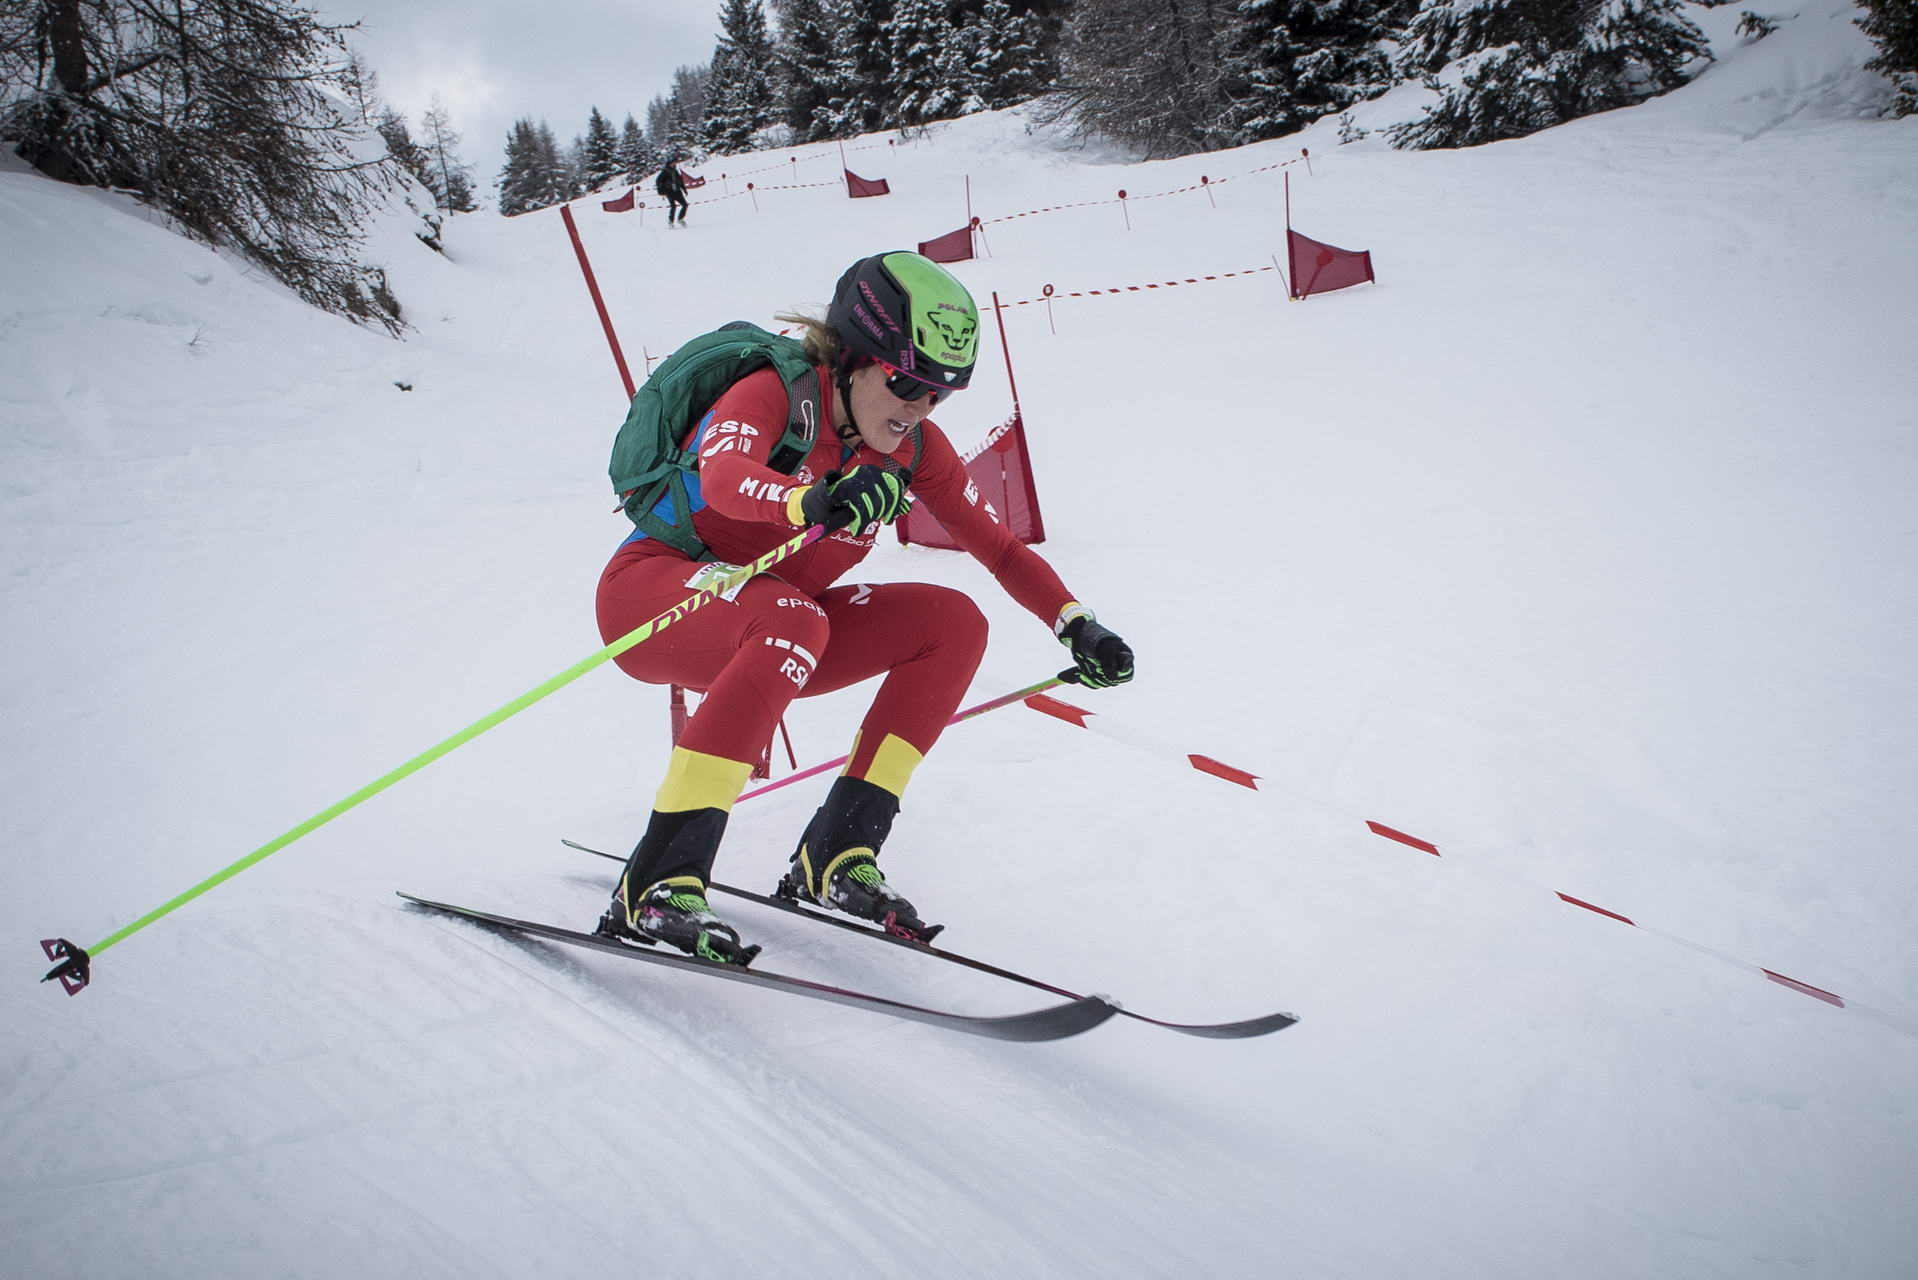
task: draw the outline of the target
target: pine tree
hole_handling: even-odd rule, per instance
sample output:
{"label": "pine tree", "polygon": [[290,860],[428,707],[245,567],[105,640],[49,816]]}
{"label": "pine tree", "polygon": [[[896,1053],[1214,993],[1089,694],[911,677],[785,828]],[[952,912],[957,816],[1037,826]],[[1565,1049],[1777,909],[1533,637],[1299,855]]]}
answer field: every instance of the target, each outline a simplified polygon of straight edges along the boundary
{"label": "pine tree", "polygon": [[1633,104],[1682,84],[1710,54],[1703,33],[1681,11],[1681,0],[1426,0],[1408,29],[1400,70],[1422,75],[1444,97],[1420,119],[1390,129],[1393,146],[1422,148],[1467,146],[1524,135],[1588,114]]}
{"label": "pine tree", "polygon": [[957,97],[965,88],[948,83],[947,76],[970,75],[969,59],[963,67],[951,52],[956,34],[945,0],[897,0],[890,18],[881,29],[888,52],[885,95],[893,105],[888,125],[915,126],[953,113]]}
{"label": "pine tree", "polygon": [[584,135],[577,135],[564,148],[556,148],[559,164],[559,175],[554,188],[554,202],[568,201],[586,193],[589,189],[586,179],[586,145]]}
{"label": "pine tree", "polygon": [[462,136],[451,126],[450,115],[439,97],[435,94],[421,119],[422,149],[426,156],[429,181],[442,211],[463,213],[476,211],[477,203],[471,180],[471,169],[459,159],[457,152]]}
{"label": "pine tree", "polygon": [[1392,33],[1388,20],[1396,0],[1242,0],[1235,13],[1227,71],[1227,97],[1232,101],[1225,120],[1235,142],[1250,142],[1288,134],[1354,103],[1383,93],[1392,84],[1392,69],[1379,43]]}
{"label": "pine tree", "polygon": [[653,110],[649,107],[649,133],[657,145],[668,151],[686,155],[700,146],[703,140],[711,74],[710,64],[676,67],[672,92],[663,102],[654,100],[660,107],[657,120],[653,119]]}
{"label": "pine tree", "polygon": [[722,44],[716,47],[709,65],[705,105],[699,136],[700,145],[708,149],[727,153],[744,149],[744,140],[738,137],[741,113],[734,106],[736,96],[733,80],[732,51]]}
{"label": "pine tree", "polygon": [[672,147],[671,140],[681,125],[678,103],[666,94],[656,95],[648,104],[646,134],[656,151],[664,152]]}
{"label": "pine tree", "polygon": [[921,109],[927,119],[948,119],[988,109],[986,77],[980,68],[988,60],[984,49],[992,36],[979,13],[965,16],[940,46],[933,73],[937,91],[925,98]]}
{"label": "pine tree", "polygon": [[542,119],[535,128],[535,174],[538,182],[539,204],[545,206],[560,203],[571,199],[578,193],[576,167],[561,149],[549,124]]}
{"label": "pine tree", "polygon": [[827,104],[825,114],[828,136],[848,137],[884,129],[892,123],[894,104],[889,91],[890,50],[885,30],[893,12],[893,0],[839,0],[837,35],[832,68],[825,81]]}
{"label": "pine tree", "polygon": [[586,191],[600,190],[613,182],[620,175],[621,167],[617,156],[619,140],[609,123],[594,106],[591,110],[587,130],[581,143],[580,180]]}
{"label": "pine tree", "polygon": [[549,124],[523,117],[512,126],[506,146],[506,163],[500,174],[500,212],[511,215],[569,200],[577,194],[573,167],[562,154]]}
{"label": "pine tree", "polygon": [[1024,101],[1043,91],[1049,82],[1048,63],[1039,46],[1038,20],[1030,14],[1014,13],[1008,0],[987,0],[975,17],[966,23],[973,34],[970,45],[971,64],[968,88],[980,101],[983,109],[998,109]]}
{"label": "pine tree", "polygon": [[1014,18],[1023,21],[1035,57],[1027,65],[1026,74],[1033,94],[1046,93],[1061,86],[1066,23],[1078,0],[1010,0],[1010,10]]}
{"label": "pine tree", "polygon": [[530,119],[520,118],[510,129],[505,148],[506,160],[498,178],[500,214],[511,216],[539,207],[542,202],[539,173],[539,141],[535,126]]}
{"label": "pine tree", "polygon": [[386,105],[381,105],[375,109],[375,128],[385,145],[388,155],[411,176],[432,190],[432,184],[428,176],[428,159],[426,153],[412,138],[409,126],[403,114]]}
{"label": "pine tree", "polygon": [[661,158],[656,149],[630,113],[623,123],[617,155],[621,179],[626,185],[638,185],[661,167]]}
{"label": "pine tree", "polygon": [[721,11],[721,33],[711,64],[711,79],[705,116],[705,137],[714,150],[725,154],[750,150],[754,134],[772,123],[775,103],[773,85],[774,51],[760,0],[726,0]]}
{"label": "pine tree", "polygon": [[780,23],[775,57],[779,71],[777,91],[779,113],[798,142],[819,141],[828,136],[826,85],[832,73],[834,36],[833,13],[825,0],[786,0],[779,5]]}
{"label": "pine tree", "polygon": [[1909,0],[1860,0],[1868,15],[1857,23],[1881,51],[1879,55],[1865,64],[1866,69],[1882,72],[1892,80],[1895,94],[1888,114],[1902,116],[1918,113],[1918,5]]}

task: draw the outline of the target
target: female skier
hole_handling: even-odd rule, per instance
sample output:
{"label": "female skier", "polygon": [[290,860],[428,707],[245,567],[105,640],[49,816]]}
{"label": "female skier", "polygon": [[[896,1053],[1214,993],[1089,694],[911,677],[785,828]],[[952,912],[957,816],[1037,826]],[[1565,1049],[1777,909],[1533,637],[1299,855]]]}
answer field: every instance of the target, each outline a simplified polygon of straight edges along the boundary
{"label": "female skier", "polygon": [[[972,600],[956,590],[920,583],[833,585],[868,554],[879,530],[918,498],[1019,603],[1047,624],[1072,653],[1077,682],[1100,688],[1132,679],[1133,652],[1069,592],[1045,561],[1006,530],[980,498],[956,452],[927,413],[969,381],[976,359],[979,315],[971,295],[955,277],[919,254],[901,251],[865,257],[842,274],[824,322],[791,315],[804,329],[804,362],[817,370],[819,416],[816,440],[795,469],[769,466],[789,421],[789,388],[775,368],[761,367],[730,385],[699,419],[686,448],[697,456],[688,518],[699,545],[726,567],[750,562],[809,526],[824,525],[829,533],[722,600],[695,611],[616,659],[622,669],[642,682],[685,685],[706,695],[674,747],[648,823],[597,931],[625,942],[663,942],[702,958],[745,965],[760,951],[710,911],[704,891],[732,806],[789,702],[885,675],[854,739],[850,760],[798,840],[781,892],[874,922],[895,935],[925,940],[936,930],[883,877],[876,862],[911,776],[964,696],[987,643],[987,624]],[[597,587],[597,621],[608,643],[672,607],[714,571],[668,543],[669,529],[637,531],[615,552]]]}

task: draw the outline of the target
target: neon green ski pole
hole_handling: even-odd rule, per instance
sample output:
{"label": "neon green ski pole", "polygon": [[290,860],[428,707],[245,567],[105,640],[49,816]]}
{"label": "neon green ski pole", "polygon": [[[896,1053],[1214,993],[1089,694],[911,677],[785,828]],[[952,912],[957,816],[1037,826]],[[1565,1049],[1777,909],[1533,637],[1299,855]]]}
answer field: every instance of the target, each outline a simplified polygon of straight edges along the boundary
{"label": "neon green ski pole", "polygon": [[41,981],[59,980],[70,996],[88,986],[92,958],[437,760],[594,669],[659,633],[706,603],[740,585],[823,536],[826,526],[816,526],[767,552],[750,565],[713,582],[666,611],[400,765],[87,948],[82,948],[61,937],[40,942],[48,958],[58,963]]}

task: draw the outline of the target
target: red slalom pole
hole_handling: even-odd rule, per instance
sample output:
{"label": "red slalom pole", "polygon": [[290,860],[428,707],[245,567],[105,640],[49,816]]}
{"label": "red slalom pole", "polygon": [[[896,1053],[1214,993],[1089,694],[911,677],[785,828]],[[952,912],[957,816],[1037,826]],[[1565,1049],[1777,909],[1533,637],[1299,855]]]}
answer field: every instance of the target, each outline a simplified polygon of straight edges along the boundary
{"label": "red slalom pole", "polygon": [[625,361],[611,321],[575,223],[569,203],[561,206],[562,217],[625,389],[628,401],[634,396],[636,389]]}
{"label": "red slalom pole", "polygon": [[1007,368],[1009,389],[1013,406],[1014,417],[1018,419],[1021,415],[1020,401],[1016,386],[1003,319],[1003,308],[996,289],[992,293],[994,313],[1001,341],[1002,354]]}
{"label": "red slalom pole", "polygon": [[[1030,686],[960,711],[946,722],[946,727],[1041,693],[1065,683],[1062,677],[1056,676]],[[850,756],[841,757],[818,764],[742,794],[736,804],[845,764]]]}

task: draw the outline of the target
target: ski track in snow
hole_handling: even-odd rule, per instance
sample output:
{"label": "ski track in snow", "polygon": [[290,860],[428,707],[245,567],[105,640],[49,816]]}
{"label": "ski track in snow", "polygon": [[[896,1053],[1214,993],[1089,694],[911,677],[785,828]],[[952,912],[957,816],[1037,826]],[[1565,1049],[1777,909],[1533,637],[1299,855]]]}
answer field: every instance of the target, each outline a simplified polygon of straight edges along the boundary
{"label": "ski track in snow", "polygon": [[[629,848],[666,757],[663,697],[599,671],[105,954],[80,999],[35,984],[43,935],[90,943],[592,649],[591,586],[622,529],[602,477],[622,394],[556,214],[454,218],[437,258],[396,214],[374,240],[416,331],[399,344],[305,309],[240,263],[180,239],[116,195],[57,186],[0,163],[0,709],[0,923],[18,969],[0,1003],[0,1255],[20,1276],[509,1276],[564,1268],[764,1275],[1489,1277],[1892,1278],[1910,1270],[1918,1042],[1554,899],[1500,870],[1910,1017],[1918,971],[1917,777],[1918,371],[1913,370],[1918,121],[1879,122],[1851,7],[1814,0],[1756,44],[1735,38],[1736,7],[1699,11],[1721,59],[1678,93],[1512,143],[1446,154],[1338,144],[1336,124],[1236,152],[1145,164],[1067,143],[1017,110],[961,120],[852,167],[891,179],[893,196],[849,205],[830,188],[695,205],[686,231],[579,203],[579,221],[632,366],[715,323],[820,303],[845,260],[959,225],[965,173],[983,217],[1215,182],[1211,191],[999,222],[961,278],[1009,300],[1254,268],[1282,249],[1279,174],[1216,181],[1290,158],[1297,227],[1375,256],[1379,285],[1289,305],[1275,274],[1006,311],[1054,565],[1140,653],[1135,685],[1066,699],[1260,775],[1264,798],[1016,707],[953,728],[915,780],[887,864],[962,950],[1157,1017],[1200,1020],[1296,1009],[1300,1026],[1248,1043],[1194,1041],[1121,1020],[1059,1045],[1002,1045],[514,938],[399,906],[395,888],[585,927],[613,873],[556,840]],[[1048,997],[742,904],[733,912],[775,969],[939,1007],[1011,1013]],[[1060,648],[962,558],[882,542],[864,576],[939,581],[974,593],[995,627],[976,701],[1058,670]],[[770,888],[824,780],[739,806],[718,874]],[[1010,409],[994,324],[981,377],[937,416],[963,450]],[[843,751],[865,690],[794,704],[801,764]],[[1417,111],[1415,86],[1353,109],[1368,130]],[[1367,834],[1361,816],[1435,840],[1442,860]]]}

